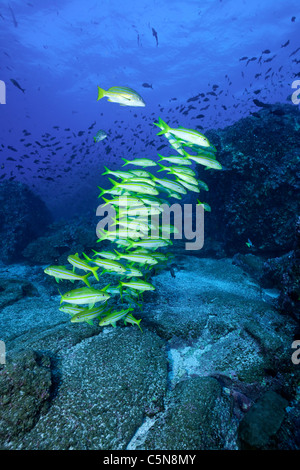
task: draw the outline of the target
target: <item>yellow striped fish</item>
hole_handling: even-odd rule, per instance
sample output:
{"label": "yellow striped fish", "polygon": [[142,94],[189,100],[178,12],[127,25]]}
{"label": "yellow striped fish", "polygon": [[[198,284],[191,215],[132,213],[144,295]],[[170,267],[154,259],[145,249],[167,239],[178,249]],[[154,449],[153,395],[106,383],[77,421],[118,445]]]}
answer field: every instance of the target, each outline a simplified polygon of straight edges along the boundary
{"label": "yellow striped fish", "polygon": [[98,96],[97,101],[103,98],[103,97],[107,97],[109,102],[119,103],[121,106],[125,106],[144,107],[145,103],[142,97],[134,90],[128,87],[121,87],[115,86],[110,88],[106,91],[98,86]]}

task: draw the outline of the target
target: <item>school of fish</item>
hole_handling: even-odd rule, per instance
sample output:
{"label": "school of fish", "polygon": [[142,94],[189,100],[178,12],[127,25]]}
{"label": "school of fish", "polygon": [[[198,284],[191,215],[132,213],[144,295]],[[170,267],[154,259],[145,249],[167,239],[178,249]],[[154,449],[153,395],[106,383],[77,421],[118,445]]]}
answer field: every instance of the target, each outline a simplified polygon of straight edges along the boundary
{"label": "school of fish", "polygon": [[[77,254],[67,257],[72,269],[61,266],[49,266],[44,271],[47,275],[53,276],[57,282],[64,280],[84,282],[87,286],[68,291],[61,295],[60,310],[71,315],[71,323],[84,322],[93,325],[96,318],[99,322],[99,326],[116,325],[119,320],[136,326],[142,331],[140,324],[141,320],[134,317],[132,311],[137,308],[142,309],[143,292],[156,289],[149,279],[154,271],[164,268],[173,257],[172,253],[156,251],[161,248],[167,248],[173,244],[169,234],[177,232],[176,227],[161,225],[152,221],[152,215],[160,216],[166,203],[169,207],[168,198],[180,199],[190,191],[198,193],[202,190],[208,191],[206,183],[197,179],[196,172],[190,168],[193,162],[202,165],[207,169],[222,169],[221,165],[216,159],[216,149],[203,134],[195,130],[181,127],[172,128],[160,118],[156,124],[160,130],[157,135],[164,135],[170,146],[177,154],[169,156],[157,155],[161,158],[156,162],[150,158],[123,159],[126,169],[113,171],[105,167],[104,175],[110,175],[116,179],[108,178],[112,186],[108,189],[99,187],[100,191],[99,198],[103,199],[103,207],[110,205],[114,210],[115,216],[106,230],[100,228],[97,234],[99,243],[108,239],[112,245],[112,250],[96,250],[89,256],[83,252],[81,257]],[[145,102],[139,94],[130,88],[124,87],[111,87],[107,92],[98,86],[98,100],[106,96],[109,101],[125,106],[145,106]],[[91,287],[91,275],[95,282],[100,282],[100,276],[105,273],[112,275],[112,282],[102,288]],[[127,303],[126,308],[114,309],[116,295],[122,304]],[[158,177],[148,170],[154,166],[158,173],[164,171],[167,177]],[[208,204],[198,199],[198,203],[207,211],[211,210]],[[104,138],[105,132],[101,131],[95,141]]]}

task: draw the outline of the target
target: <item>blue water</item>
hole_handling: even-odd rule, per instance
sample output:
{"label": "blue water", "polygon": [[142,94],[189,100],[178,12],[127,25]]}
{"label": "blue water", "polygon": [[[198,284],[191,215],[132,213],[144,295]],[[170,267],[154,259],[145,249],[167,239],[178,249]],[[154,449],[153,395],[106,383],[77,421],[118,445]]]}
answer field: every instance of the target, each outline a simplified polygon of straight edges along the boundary
{"label": "blue water", "polygon": [[[299,273],[300,241],[299,198],[300,0],[101,0],[9,1],[0,3],[0,430],[0,449],[83,450],[129,450],[300,449],[300,392],[299,385],[300,340]],[[150,173],[149,186],[133,189],[148,207],[154,201],[160,205],[170,194],[158,176],[177,188],[169,199],[177,207],[183,235],[167,241],[161,226],[160,239],[139,239],[132,224],[126,236],[101,242],[96,208],[102,203],[98,188],[109,189],[109,170],[130,171],[123,161],[144,158],[157,162],[161,156],[178,155],[163,134],[167,124],[178,131],[178,126],[199,131],[210,139],[210,149],[188,139],[176,140],[195,158],[207,158],[206,163],[192,161],[191,172],[156,173],[158,165],[143,168]],[[133,88],[145,102],[145,107],[121,106],[98,96],[98,86],[106,90],[115,86]],[[193,223],[199,248],[186,248]],[[193,174],[202,184],[185,189]],[[116,176],[111,177],[121,185],[131,184]],[[100,129],[106,137],[95,142]]]}
{"label": "blue water", "polygon": [[[157,148],[164,143],[163,137],[156,137],[157,130],[153,124],[160,116],[174,125],[189,127],[201,126],[202,132],[214,128],[223,128],[260,109],[253,103],[254,99],[270,103],[291,103],[292,84],[299,74],[299,32],[300,10],[299,2],[281,0],[273,1],[174,1],[170,7],[170,1],[74,1],[32,2],[14,1],[0,7],[0,78],[6,84],[6,104],[0,107],[0,179],[13,179],[25,183],[44,200],[55,218],[66,217],[94,209],[104,163],[111,168],[120,166],[121,159],[142,156],[157,159]],[[107,89],[112,86],[129,86],[141,94],[146,103],[146,108],[121,107],[104,99],[97,102],[97,85]],[[95,144],[92,137],[102,127],[109,136],[103,141]],[[11,80],[15,80],[20,89]]]}

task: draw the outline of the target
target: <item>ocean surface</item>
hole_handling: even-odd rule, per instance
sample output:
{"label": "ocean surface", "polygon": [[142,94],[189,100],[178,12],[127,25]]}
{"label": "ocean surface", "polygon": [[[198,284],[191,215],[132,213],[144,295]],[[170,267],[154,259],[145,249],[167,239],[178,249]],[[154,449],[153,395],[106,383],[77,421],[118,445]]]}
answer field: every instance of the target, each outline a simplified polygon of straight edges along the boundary
{"label": "ocean surface", "polygon": [[300,450],[300,215],[299,211],[300,177],[300,5],[297,1],[218,0],[156,1],[15,1],[0,6],[0,433],[0,450],[79,450],[122,451],[124,456],[140,451],[195,451],[208,450]]}

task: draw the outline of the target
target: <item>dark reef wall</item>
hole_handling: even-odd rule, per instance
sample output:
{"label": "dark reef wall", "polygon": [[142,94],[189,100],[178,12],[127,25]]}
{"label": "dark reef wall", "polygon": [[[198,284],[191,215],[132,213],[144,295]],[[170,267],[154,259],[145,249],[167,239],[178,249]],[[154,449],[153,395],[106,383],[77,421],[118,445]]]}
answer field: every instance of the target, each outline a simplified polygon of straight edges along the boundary
{"label": "dark reef wall", "polygon": [[212,212],[205,215],[205,240],[216,240],[220,242],[226,255],[232,255],[238,252],[249,252],[246,242],[250,239],[254,246],[252,252],[260,255],[277,256],[292,249],[294,240],[294,229],[299,208],[300,170],[300,114],[297,106],[276,104],[268,107],[221,130],[210,130],[205,134],[217,148],[218,152],[217,156],[223,167],[222,171],[200,171],[199,177],[205,180],[211,190],[205,194],[205,199],[211,206]]}
{"label": "dark reef wall", "polygon": [[21,183],[13,181],[3,181],[0,185],[0,260],[4,262],[11,262],[22,259],[22,250],[35,238],[43,234],[51,220],[51,216],[44,202],[25,185]]}

